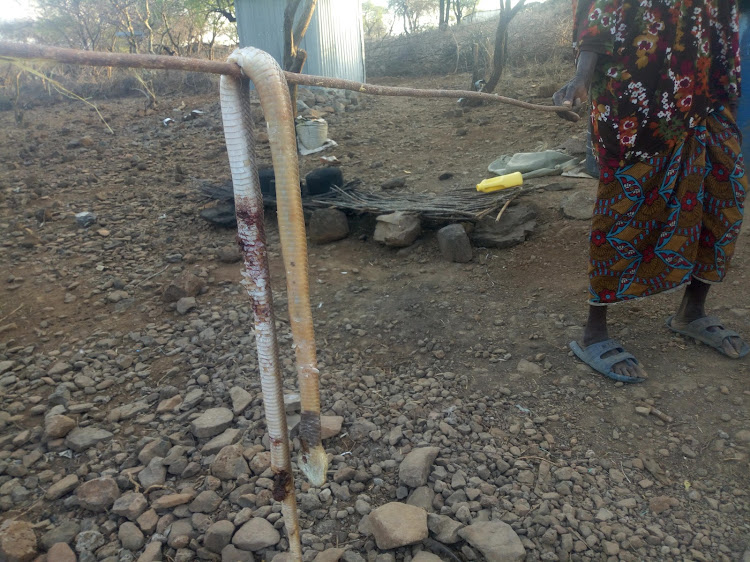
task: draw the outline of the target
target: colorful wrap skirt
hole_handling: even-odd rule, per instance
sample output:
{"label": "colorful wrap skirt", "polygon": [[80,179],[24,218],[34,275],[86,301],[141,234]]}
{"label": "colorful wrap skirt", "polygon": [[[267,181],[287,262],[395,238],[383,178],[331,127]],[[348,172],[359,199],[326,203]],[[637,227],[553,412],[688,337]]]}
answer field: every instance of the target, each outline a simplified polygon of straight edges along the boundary
{"label": "colorful wrap skirt", "polygon": [[708,283],[722,282],[731,260],[742,221],[747,181],[740,147],[741,135],[729,111],[722,107],[709,115],[704,124],[695,128],[683,143],[664,155],[614,169],[602,167],[590,237],[590,304],[605,305],[636,299],[676,288],[688,282],[692,277]]}

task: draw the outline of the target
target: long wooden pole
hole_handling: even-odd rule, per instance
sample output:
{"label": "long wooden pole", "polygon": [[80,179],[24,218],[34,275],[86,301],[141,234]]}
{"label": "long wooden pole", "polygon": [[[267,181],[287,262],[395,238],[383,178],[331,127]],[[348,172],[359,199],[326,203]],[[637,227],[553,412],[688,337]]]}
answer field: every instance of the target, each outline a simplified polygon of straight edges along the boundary
{"label": "long wooden pole", "polygon": [[[198,59],[157,55],[127,54],[80,50],[0,41],[0,59],[32,59],[77,65],[128,68],[141,68],[209,73],[239,77],[242,73],[237,64]],[[562,111],[559,107],[534,104],[515,99],[497,95],[471,91],[426,89],[394,87],[366,84],[355,81],[285,72],[286,82],[306,86],[313,86],[354,91],[373,95],[455,99],[460,98],[474,99],[506,104],[530,110],[553,113],[564,113],[576,122],[580,117],[571,111]]]}

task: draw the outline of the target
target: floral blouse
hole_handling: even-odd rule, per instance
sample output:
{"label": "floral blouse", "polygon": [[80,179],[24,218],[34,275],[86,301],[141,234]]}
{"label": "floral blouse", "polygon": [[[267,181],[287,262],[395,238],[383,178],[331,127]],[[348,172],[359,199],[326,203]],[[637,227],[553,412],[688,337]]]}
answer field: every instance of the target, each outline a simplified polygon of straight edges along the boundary
{"label": "floral blouse", "polygon": [[735,106],[740,93],[740,74],[738,9],[736,0],[572,0],[575,17],[574,38],[576,49],[599,53],[597,71],[591,91],[593,133],[599,149],[600,164],[613,168],[668,153],[683,142],[690,130],[703,124],[708,114],[724,105]]}

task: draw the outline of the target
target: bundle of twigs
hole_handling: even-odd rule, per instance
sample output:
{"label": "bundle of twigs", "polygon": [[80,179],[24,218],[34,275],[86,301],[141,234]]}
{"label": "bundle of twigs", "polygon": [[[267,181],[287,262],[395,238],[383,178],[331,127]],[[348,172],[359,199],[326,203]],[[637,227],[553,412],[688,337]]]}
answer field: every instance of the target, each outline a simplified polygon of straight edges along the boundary
{"label": "bundle of twigs", "polygon": [[516,187],[488,194],[480,193],[472,188],[460,188],[440,194],[398,193],[370,192],[353,188],[342,188],[333,187],[331,192],[323,195],[316,196],[305,202],[309,205],[325,207],[333,207],[345,210],[378,214],[383,214],[401,211],[420,215],[423,219],[444,220],[478,220],[497,211],[510,201],[533,188],[529,187]]}

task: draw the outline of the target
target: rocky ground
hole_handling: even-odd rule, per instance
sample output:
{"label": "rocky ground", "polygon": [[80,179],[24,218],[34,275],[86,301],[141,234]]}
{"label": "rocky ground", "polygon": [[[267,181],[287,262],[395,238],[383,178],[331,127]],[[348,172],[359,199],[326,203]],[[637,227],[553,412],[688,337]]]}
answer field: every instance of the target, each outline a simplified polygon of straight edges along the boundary
{"label": "rocky ground", "polygon": [[[630,388],[601,378],[571,358],[566,343],[579,335],[585,309],[586,207],[595,187],[591,181],[547,177],[508,212],[519,216],[522,244],[506,249],[473,242],[466,264],[444,260],[433,224],[424,224],[416,242],[398,250],[373,241],[374,217],[348,216],[349,237],[330,244],[310,246],[311,284],[330,466],[329,483],[318,489],[296,479],[305,560],[728,560],[750,560],[750,389],[747,360],[733,362],[668,332],[662,324],[680,295],[664,295],[612,311],[614,333],[645,362],[652,379]],[[279,504],[274,503],[249,302],[239,283],[239,260],[232,231],[215,227],[198,217],[206,203],[195,186],[199,179],[219,183],[229,177],[216,96],[182,96],[160,100],[160,109],[144,116],[137,98],[102,102],[98,107],[115,133],[110,134],[89,107],[72,102],[26,111],[24,127],[17,127],[10,112],[1,113],[0,175],[3,281],[0,294],[0,559],[66,561],[271,560],[287,550]],[[504,107],[457,108],[453,102],[320,95],[300,98],[328,119],[344,175],[369,187],[438,194],[479,182],[488,163],[502,153],[553,147],[581,137],[583,127]],[[731,280],[716,292],[712,308],[749,337],[747,234],[742,234]],[[277,231],[268,227],[290,423],[297,421],[294,370]],[[539,82],[521,74],[506,84],[505,94],[537,101]],[[427,80],[423,86],[459,87],[468,76]],[[301,161],[305,172],[320,164],[313,155]],[[262,132],[261,160],[269,161]],[[204,114],[183,121],[194,108]]]}

